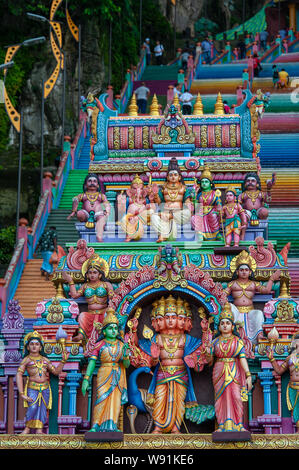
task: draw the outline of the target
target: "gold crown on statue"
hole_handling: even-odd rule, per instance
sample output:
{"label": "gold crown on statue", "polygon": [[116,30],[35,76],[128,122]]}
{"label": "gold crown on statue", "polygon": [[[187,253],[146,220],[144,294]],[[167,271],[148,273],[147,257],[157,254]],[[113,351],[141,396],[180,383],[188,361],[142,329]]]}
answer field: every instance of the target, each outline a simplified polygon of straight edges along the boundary
{"label": "gold crown on statue", "polygon": [[36,339],[40,340],[43,346],[44,344],[44,340],[43,336],[39,333],[37,332],[39,331],[34,330],[34,331],[27,334],[26,335],[24,338],[23,345],[24,343],[24,350],[26,346],[31,340]]}
{"label": "gold crown on statue", "polygon": [[166,304],[165,313],[176,313],[177,311],[177,307],[176,300],[171,294],[166,300]]}
{"label": "gold crown on statue", "polygon": [[115,311],[113,308],[109,307],[110,308],[107,308],[106,314],[103,321],[102,328],[103,328],[109,324],[119,324],[119,321],[116,315],[115,316]]}
{"label": "gold crown on statue", "polygon": [[97,255],[93,255],[93,256],[84,262],[82,266],[81,271],[83,275],[84,276],[89,269],[92,268],[99,269],[104,272],[105,276],[107,276],[109,272],[109,266],[107,262],[102,258],[101,258]]}
{"label": "gold crown on statue", "polygon": [[213,179],[212,174],[208,166],[205,166],[203,171],[201,172],[200,179],[201,180],[205,178],[209,180],[210,181],[214,180]]}
{"label": "gold crown on statue", "polygon": [[154,301],[152,304],[152,308],[153,306],[150,316],[152,317],[150,318],[155,318],[156,316],[157,309],[159,304],[158,305],[158,301]]}
{"label": "gold crown on statue", "polygon": [[224,319],[228,319],[234,322],[234,317],[231,308],[231,306],[228,301],[224,306],[221,312],[220,317],[220,321]]}
{"label": "gold crown on statue", "polygon": [[178,296],[177,303],[177,315],[186,316],[186,310],[184,304],[184,300],[179,297]]}
{"label": "gold crown on statue", "polygon": [[186,301],[184,301],[184,305],[185,309],[186,317],[191,318],[192,318],[192,313],[189,303]]}
{"label": "gold crown on statue", "polygon": [[235,272],[235,271],[239,266],[244,265],[248,265],[253,272],[255,271],[257,266],[255,261],[253,257],[249,255],[247,251],[243,250],[240,254],[233,258],[231,262],[230,267],[231,272]]}
{"label": "gold crown on statue", "polygon": [[131,184],[144,184],[143,180],[142,180],[138,174],[136,174]]}
{"label": "gold crown on statue", "polygon": [[236,188],[235,190],[234,186],[230,185],[226,188],[225,193],[226,194],[228,192],[232,192],[236,197],[237,192],[236,194]]}
{"label": "gold crown on statue", "polygon": [[159,299],[157,303],[158,303],[155,314],[155,317],[162,316],[166,315],[165,314],[165,298],[163,297],[160,299]]}

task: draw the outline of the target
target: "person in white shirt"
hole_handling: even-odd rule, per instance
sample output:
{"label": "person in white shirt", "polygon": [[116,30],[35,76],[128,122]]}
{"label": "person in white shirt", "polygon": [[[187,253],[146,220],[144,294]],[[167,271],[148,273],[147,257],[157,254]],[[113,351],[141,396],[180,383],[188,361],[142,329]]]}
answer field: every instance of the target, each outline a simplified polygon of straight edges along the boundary
{"label": "person in white shirt", "polygon": [[163,56],[164,48],[162,44],[160,44],[160,41],[156,41],[156,45],[154,49],[154,52],[157,66],[158,65],[162,65],[162,60]]}
{"label": "person in white shirt", "polygon": [[183,92],[185,93],[182,93],[179,99],[182,105],[182,113],[186,115],[190,115],[192,111],[192,105],[193,95],[187,91]]}
{"label": "person in white shirt", "polygon": [[138,112],[142,114],[145,114],[146,112],[147,103],[150,92],[149,88],[147,88],[145,82],[142,82],[141,86],[137,88],[134,92],[137,100]]}

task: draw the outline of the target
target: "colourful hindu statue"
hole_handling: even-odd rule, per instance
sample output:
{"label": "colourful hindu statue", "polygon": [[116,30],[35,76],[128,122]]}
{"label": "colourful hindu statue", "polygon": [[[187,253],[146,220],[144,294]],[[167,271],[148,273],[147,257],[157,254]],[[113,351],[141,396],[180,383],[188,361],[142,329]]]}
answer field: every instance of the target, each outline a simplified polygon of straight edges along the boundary
{"label": "colourful hindu statue", "polygon": [[237,202],[237,197],[235,188],[229,186],[225,192],[225,197],[226,197],[224,206],[221,209],[221,215],[224,220],[224,224],[225,246],[230,247],[233,238],[234,246],[239,246],[239,243],[242,229],[246,230],[247,224],[247,220],[244,209],[242,208],[241,204]]}
{"label": "colourful hindu statue", "polygon": [[268,218],[269,212],[268,208],[271,200],[271,196],[270,192],[273,185],[275,181],[275,175],[273,175],[272,180],[267,181],[267,191],[265,194],[261,189],[261,184],[259,176],[255,173],[247,173],[242,186],[242,193],[240,194],[238,199],[246,213],[247,218],[250,225],[259,225],[259,220],[264,220]]}
{"label": "colourful hindu statue", "polygon": [[[103,242],[103,232],[109,216],[111,208],[110,204],[105,195],[100,190],[100,182],[97,174],[89,173],[84,180],[83,188],[83,192],[73,198],[71,214],[67,218],[68,220],[77,214],[77,219],[81,222],[85,222],[85,226],[88,228],[92,228],[95,226],[97,242]],[[82,203],[82,208],[78,210],[79,203]]]}
{"label": "colourful hindu statue", "polygon": [[232,279],[225,290],[228,295],[232,295],[233,299],[233,303],[231,307],[234,317],[234,321],[244,324],[245,333],[249,340],[254,344],[263,337],[263,330],[264,316],[262,311],[254,308],[253,301],[255,293],[268,294],[271,292],[274,282],[279,280],[280,274],[279,269],[272,274],[266,286],[264,286],[259,282],[255,281],[254,274],[256,267],[256,262],[244,249],[240,254],[232,259],[230,268],[233,273]]}
{"label": "colourful hindu statue", "polygon": [[109,308],[102,325],[101,332],[92,354],[89,359],[87,370],[82,383],[82,393],[85,395],[96,366],[96,361],[100,361],[96,382],[96,399],[93,412],[93,423],[89,432],[120,432],[119,426],[118,422],[121,408],[128,400],[125,368],[130,366],[130,362],[128,352],[128,346],[120,336],[118,327],[119,323],[114,310]]}
{"label": "colourful hindu statue", "polygon": [[245,431],[243,420],[243,402],[248,400],[247,394],[252,388],[252,380],[245,354],[243,342],[239,337],[234,327],[234,319],[228,302],[224,307],[220,315],[220,320],[218,328],[218,332],[212,342],[211,347],[207,353],[207,358],[211,366],[214,362],[212,378],[215,395],[215,410],[218,427],[216,432],[230,432],[235,431],[240,432]]}
{"label": "colourful hindu statue", "polygon": [[280,364],[275,360],[274,356],[274,352],[273,348],[267,349],[266,352],[269,359],[276,374],[283,375],[287,371],[289,371],[289,375],[290,377],[286,392],[286,399],[288,408],[292,413],[293,420],[295,424],[296,428],[296,433],[299,433],[299,365],[299,333],[293,335],[291,346],[291,351],[287,358]]}
{"label": "colourful hindu statue", "polygon": [[70,290],[70,296],[75,299],[82,297],[84,297],[88,306],[88,310],[80,313],[78,320],[79,324],[79,329],[78,333],[72,340],[76,342],[84,340],[86,342],[90,339],[94,328],[94,322],[103,323],[105,312],[108,306],[109,300],[113,295],[114,290],[112,284],[108,281],[106,277],[109,271],[109,266],[105,260],[95,255],[83,263],[81,270],[86,282],[77,290],[70,274],[65,271],[62,272],[63,279],[69,284]]}
{"label": "colourful hindu statue", "polygon": [[154,202],[159,204],[159,213],[154,213],[151,218],[151,224],[158,233],[159,235],[157,242],[177,239],[178,231],[178,226],[182,226],[190,221],[192,210],[191,192],[186,186],[178,164],[176,158],[174,157],[170,160],[165,183],[154,196]]}
{"label": "colourful hindu statue", "polygon": [[146,360],[149,367],[155,367],[154,375],[148,390],[147,401],[152,407],[152,415],[154,423],[153,434],[169,433],[178,434],[184,420],[185,408],[194,406],[197,402],[193,386],[190,367],[196,367],[192,354],[200,356],[201,340],[190,335],[186,332],[190,326],[186,321],[187,313],[184,307],[184,302],[180,299],[176,300],[171,294],[165,300],[164,296],[156,302],[152,312],[156,319],[151,324],[157,326],[157,330],[151,335],[144,335],[146,339],[138,339],[137,333],[138,320],[135,319],[132,331],[128,338],[129,342],[138,347],[138,353],[130,356],[131,364],[138,368]]}
{"label": "colourful hindu statue", "polygon": [[118,215],[125,213],[119,222],[119,224],[126,235],[125,241],[128,242],[132,240],[140,240],[144,235],[144,227],[150,224],[151,216],[155,211],[155,204],[149,200],[153,198],[153,194],[145,187],[142,179],[137,174],[132,181],[130,188],[126,192],[126,194],[120,194],[117,199],[118,205]]}
{"label": "colourful hindu statue", "polygon": [[221,208],[221,194],[219,190],[215,190],[215,188],[212,175],[207,165],[202,172],[199,180],[198,185],[195,189],[195,213],[191,219],[192,226],[197,233],[199,239],[207,241],[218,240],[222,239],[220,232],[219,215]]}
{"label": "colourful hindu statue", "polygon": [[[25,428],[22,434],[30,434],[31,428],[38,434],[43,434],[43,429],[47,422],[48,418],[48,412],[52,407],[52,394],[49,379],[50,373],[57,376],[61,373],[69,355],[68,351],[63,350],[63,360],[55,367],[45,355],[44,350],[44,340],[41,334],[36,331],[34,331],[27,334],[24,339],[24,357],[17,371],[16,378],[16,382],[19,394],[24,401],[24,406],[27,410],[25,420]],[[24,388],[23,375],[27,372],[27,379]]]}

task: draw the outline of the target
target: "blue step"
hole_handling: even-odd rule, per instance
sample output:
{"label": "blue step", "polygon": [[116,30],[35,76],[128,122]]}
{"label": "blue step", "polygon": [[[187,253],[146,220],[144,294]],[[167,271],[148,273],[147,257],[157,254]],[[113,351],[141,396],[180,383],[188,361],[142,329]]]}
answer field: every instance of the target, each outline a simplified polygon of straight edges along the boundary
{"label": "blue step", "polygon": [[281,167],[299,167],[299,134],[262,134],[259,141],[261,148],[259,154],[259,156],[262,168]]}

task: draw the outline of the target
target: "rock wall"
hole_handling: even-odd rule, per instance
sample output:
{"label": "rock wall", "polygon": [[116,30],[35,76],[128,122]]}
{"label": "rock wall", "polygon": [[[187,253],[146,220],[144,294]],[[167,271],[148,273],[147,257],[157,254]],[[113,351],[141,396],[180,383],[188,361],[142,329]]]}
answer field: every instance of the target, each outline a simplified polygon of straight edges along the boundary
{"label": "rock wall", "polygon": [[[176,28],[177,32],[182,32],[189,28],[192,36],[194,36],[194,25],[196,21],[200,18],[204,3],[204,0],[177,0],[176,11]],[[160,7],[163,14],[170,21],[173,26],[175,22],[175,9],[171,1],[172,0],[159,0]]]}

